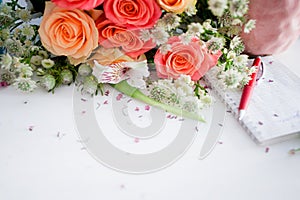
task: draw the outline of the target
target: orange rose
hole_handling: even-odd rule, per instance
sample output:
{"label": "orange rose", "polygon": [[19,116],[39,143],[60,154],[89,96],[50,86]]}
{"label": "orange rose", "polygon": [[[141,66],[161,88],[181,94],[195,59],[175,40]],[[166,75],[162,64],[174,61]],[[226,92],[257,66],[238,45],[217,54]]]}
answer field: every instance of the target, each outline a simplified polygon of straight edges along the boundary
{"label": "orange rose", "polygon": [[116,24],[120,26],[124,26],[129,29],[152,28],[156,22],[160,17],[162,13],[158,5],[155,0],[105,0],[103,6],[106,17],[111,21]]}
{"label": "orange rose", "polygon": [[43,18],[39,29],[39,33],[43,46],[48,50],[55,55],[60,56],[67,56],[72,64],[76,65],[85,61],[91,54],[92,50],[96,48],[98,44],[98,33],[97,29],[93,20],[89,15],[82,11],[77,9],[69,10],[55,6],[56,5],[50,2],[46,2],[46,5]]}
{"label": "orange rose", "polygon": [[119,47],[125,52],[125,54],[133,58],[137,58],[138,56],[155,47],[157,45],[150,40],[146,42],[142,41],[139,36],[140,32],[140,30],[127,30],[125,27],[119,26],[115,24],[108,19],[105,18],[104,14],[102,14],[96,21],[96,26],[99,32],[99,44],[106,48]]}
{"label": "orange rose", "polygon": [[191,76],[192,80],[195,81],[199,80],[210,68],[216,65],[218,60],[221,55],[221,51],[216,54],[212,54],[208,53],[207,49],[201,46],[199,38],[194,38],[190,43],[186,45],[182,43],[180,38],[178,36],[174,36],[170,38],[167,43],[171,45],[171,49],[166,54],[162,54],[160,50],[157,51],[155,55],[154,60],[158,77],[163,78],[178,78],[182,74]]}
{"label": "orange rose", "polygon": [[157,0],[158,4],[165,10],[169,12],[174,12],[172,13],[180,14],[182,13],[190,7],[191,7],[195,6],[196,0]]}

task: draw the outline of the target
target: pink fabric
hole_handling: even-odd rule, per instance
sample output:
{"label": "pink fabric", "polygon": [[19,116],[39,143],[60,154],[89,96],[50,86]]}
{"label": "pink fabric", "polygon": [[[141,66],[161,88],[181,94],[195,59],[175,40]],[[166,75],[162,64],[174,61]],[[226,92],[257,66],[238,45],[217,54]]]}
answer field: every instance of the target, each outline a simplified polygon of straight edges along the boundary
{"label": "pink fabric", "polygon": [[249,14],[249,18],[256,19],[256,28],[252,30],[248,35],[244,33],[241,35],[245,43],[246,52],[253,55],[264,55],[280,53],[288,48],[300,35],[300,0],[250,0]]}

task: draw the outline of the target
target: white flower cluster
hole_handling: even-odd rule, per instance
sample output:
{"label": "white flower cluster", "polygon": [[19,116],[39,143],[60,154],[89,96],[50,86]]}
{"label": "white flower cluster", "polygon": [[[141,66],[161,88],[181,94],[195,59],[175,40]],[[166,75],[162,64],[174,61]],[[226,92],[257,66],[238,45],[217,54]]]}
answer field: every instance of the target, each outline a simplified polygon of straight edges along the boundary
{"label": "white flower cluster", "polygon": [[208,95],[204,89],[197,88],[197,94],[195,94],[195,83],[192,81],[190,76],[185,75],[181,75],[178,79],[174,80],[170,79],[162,79],[155,82],[149,87],[149,96],[155,100],[162,103],[177,107],[188,112],[192,112],[198,114],[200,114],[201,109],[211,104],[211,96]]}

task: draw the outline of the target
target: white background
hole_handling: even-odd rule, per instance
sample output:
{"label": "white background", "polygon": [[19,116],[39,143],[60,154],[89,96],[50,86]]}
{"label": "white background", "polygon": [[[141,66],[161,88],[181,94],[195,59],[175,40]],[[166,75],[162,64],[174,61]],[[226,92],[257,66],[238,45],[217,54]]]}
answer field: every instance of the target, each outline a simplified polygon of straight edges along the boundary
{"label": "white background", "polygon": [[[54,94],[38,91],[31,94],[20,94],[12,88],[0,88],[0,199],[6,200],[65,199],[98,199],[127,200],[143,199],[147,200],[184,199],[194,200],[205,199],[291,199],[299,199],[300,193],[300,153],[293,156],[288,154],[289,149],[300,147],[300,138],[274,145],[268,146],[268,153],[265,147],[257,146],[244,131],[229,113],[226,118],[223,133],[213,152],[203,160],[197,160],[201,146],[193,145],[190,149],[181,159],[171,166],[155,173],[140,175],[134,175],[117,172],[104,166],[95,160],[84,148],[76,131],[73,119],[72,100],[73,87],[64,87],[56,90]],[[275,56],[300,76],[299,54],[300,48],[300,39],[288,51]],[[141,145],[143,141],[138,142],[132,139],[132,144]],[[198,140],[204,140],[200,130]],[[32,125],[32,131],[28,130]]]}

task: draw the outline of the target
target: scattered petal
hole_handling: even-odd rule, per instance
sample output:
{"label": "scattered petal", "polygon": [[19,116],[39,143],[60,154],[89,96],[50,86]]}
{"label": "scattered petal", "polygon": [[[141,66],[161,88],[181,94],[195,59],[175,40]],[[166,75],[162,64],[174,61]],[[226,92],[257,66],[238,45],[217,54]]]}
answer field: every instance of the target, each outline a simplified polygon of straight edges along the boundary
{"label": "scattered petal", "polygon": [[135,111],[139,111],[140,110],[137,106],[135,109]]}
{"label": "scattered petal", "polygon": [[87,100],[88,99],[82,98],[81,97],[81,101],[86,102]]}
{"label": "scattered petal", "polygon": [[123,98],[123,94],[121,93],[119,93],[116,98],[117,101],[119,101]]}
{"label": "scattered petal", "polygon": [[265,153],[268,153],[270,148],[268,147],[265,148]]}
{"label": "scattered petal", "polygon": [[278,114],[274,114],[273,116],[275,117],[279,117]]}
{"label": "scattered petal", "polygon": [[110,93],[109,89],[108,91],[107,89],[104,94],[106,96],[108,96]]}
{"label": "scattered petal", "polygon": [[274,82],[274,80],[270,79],[267,81],[270,83]]}
{"label": "scattered petal", "polygon": [[106,100],[102,103],[104,104],[108,104],[108,101]]}
{"label": "scattered petal", "polygon": [[32,126],[29,126],[28,130],[31,131],[33,131],[34,126],[30,125]]}
{"label": "scattered petal", "polygon": [[140,139],[139,141],[139,138],[135,138],[134,141],[135,143],[139,143]]}
{"label": "scattered petal", "polygon": [[263,122],[259,121],[258,122],[259,125],[263,125]]}
{"label": "scattered petal", "polygon": [[146,105],[145,108],[146,111],[149,111],[150,110],[150,106],[148,105]]}
{"label": "scattered petal", "polygon": [[223,144],[223,142],[222,141],[218,141],[218,144]]}
{"label": "scattered petal", "polygon": [[85,114],[87,112],[84,110],[80,113]]}

